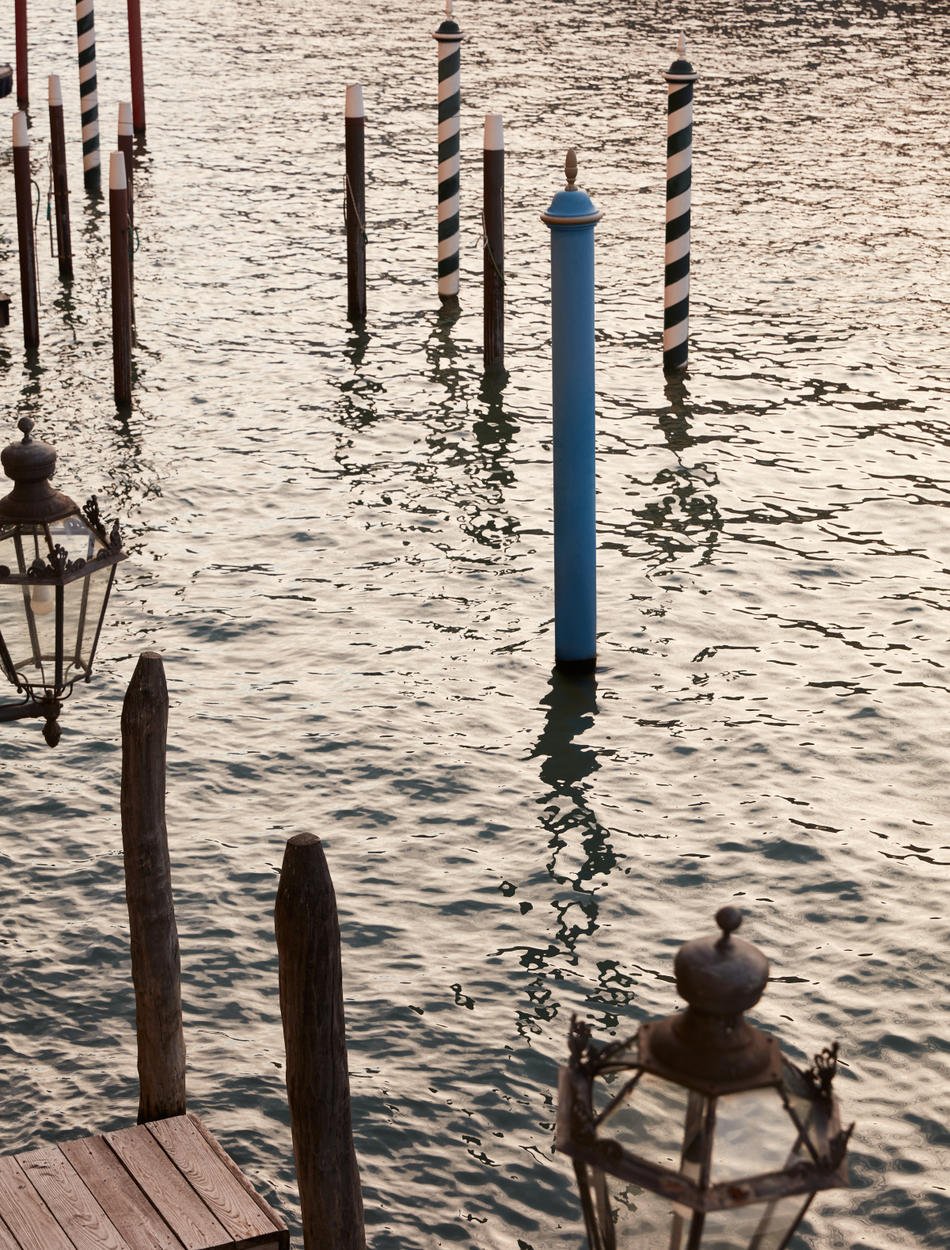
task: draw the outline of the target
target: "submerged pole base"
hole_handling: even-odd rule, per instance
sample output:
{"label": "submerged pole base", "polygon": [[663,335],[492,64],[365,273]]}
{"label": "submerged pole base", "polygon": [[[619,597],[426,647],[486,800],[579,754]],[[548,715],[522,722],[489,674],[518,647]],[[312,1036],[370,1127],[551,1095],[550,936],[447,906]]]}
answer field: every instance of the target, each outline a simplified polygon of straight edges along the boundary
{"label": "submerged pole base", "polygon": [[596,654],[588,658],[580,659],[567,659],[560,657],[555,657],[555,667],[559,673],[566,675],[587,675],[596,671]]}

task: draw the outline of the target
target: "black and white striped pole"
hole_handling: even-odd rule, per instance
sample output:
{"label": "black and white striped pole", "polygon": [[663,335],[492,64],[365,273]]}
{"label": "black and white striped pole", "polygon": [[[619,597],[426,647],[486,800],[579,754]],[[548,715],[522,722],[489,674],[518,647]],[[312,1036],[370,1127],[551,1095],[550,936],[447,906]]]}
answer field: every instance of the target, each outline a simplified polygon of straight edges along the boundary
{"label": "black and white striped pole", "polygon": [[84,182],[86,189],[93,192],[99,190],[101,178],[96,62],[94,0],[76,0],[76,17],[80,96]]}
{"label": "black and white striped pole", "polygon": [[688,344],[690,250],[690,227],[693,83],[698,76],[686,58],[685,40],[680,34],[676,59],[664,76],[668,85],[668,100],[664,306],[663,367],[668,373],[682,370],[687,366]]}
{"label": "black and white striped pole", "polygon": [[460,228],[459,204],[460,168],[460,48],[462,33],[452,16],[453,0],[445,0],[446,17],[434,34],[438,47],[438,292],[443,304],[457,304],[459,287],[459,260]]}

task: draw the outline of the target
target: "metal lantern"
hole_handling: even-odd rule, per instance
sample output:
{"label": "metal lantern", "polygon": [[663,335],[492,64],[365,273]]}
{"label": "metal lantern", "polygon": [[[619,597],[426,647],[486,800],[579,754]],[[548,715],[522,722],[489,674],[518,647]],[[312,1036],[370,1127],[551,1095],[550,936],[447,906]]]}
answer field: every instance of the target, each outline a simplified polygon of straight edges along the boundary
{"label": "metal lantern", "polygon": [[26,697],[22,703],[0,707],[0,721],[10,721],[32,716],[45,717],[44,736],[53,747],[61,736],[57,720],[63,701],[79,678],[88,680],[117,563],[125,557],[116,525],[107,535],[94,496],[82,509],[48,482],[55,470],[56,452],[50,445],[32,439],[33,420],[22,418],[18,424],[24,440],[7,446],[0,455],[4,471],[15,486],[0,502],[0,666],[10,682]]}
{"label": "metal lantern", "polygon": [[736,907],[725,907],[716,914],[721,936],[689,941],[677,954],[674,965],[678,992],[689,1003],[686,1011],[642,1025],[634,1039],[601,1047],[592,1042],[589,1028],[574,1018],[569,1039],[570,1061],[560,1071],[556,1147],[573,1158],[590,1250],[785,1250],[817,1191],[848,1184],[845,1155],[852,1127],[842,1132],[833,1086],[838,1045],[826,1050],[803,1072],[782,1055],[778,1042],[746,1021],[742,1014],[761,998],[770,967],[758,948],[733,936],[743,917]]}

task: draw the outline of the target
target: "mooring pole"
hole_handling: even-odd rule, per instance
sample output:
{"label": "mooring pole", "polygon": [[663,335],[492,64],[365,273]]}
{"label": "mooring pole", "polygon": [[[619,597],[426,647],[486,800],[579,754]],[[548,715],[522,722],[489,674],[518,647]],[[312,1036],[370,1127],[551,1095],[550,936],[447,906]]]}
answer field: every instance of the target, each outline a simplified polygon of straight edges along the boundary
{"label": "mooring pole", "polygon": [[286,843],[275,907],[275,927],[278,955],[280,1004],[286,1052],[286,1077],[303,1228],[304,1250],[366,1250],[360,1177],[352,1136],[349,1083],[347,1064],[339,924],[333,887],[320,839],[314,834],[297,834]]}
{"label": "mooring pole", "polygon": [[35,350],[39,345],[37,277],[33,217],[33,204],[30,162],[30,145],[26,114],[23,110],[14,112],[12,122],[12,142],[20,279],[23,314],[24,342],[27,350]]}
{"label": "mooring pole", "polygon": [[18,109],[27,110],[29,106],[28,63],[28,29],[27,0],[15,0],[15,50],[16,72],[16,100]]}
{"label": "mooring pole", "polygon": [[140,1098],[138,1116],[139,1124],[186,1113],[185,1049],[181,1007],[179,944],[173,902],[165,813],[166,746],[168,713],[168,697],[162,660],[156,652],[142,653],[124,698],[121,721],[122,741],[121,815],[126,893],[129,914],[132,975],[135,993]]}
{"label": "mooring pole", "polygon": [[346,87],[345,104],[345,225],[346,229],[348,317],[352,322],[363,322],[366,316],[366,242],[365,219],[365,148],[364,143],[365,117],[362,85],[354,84]]}
{"label": "mooring pole", "polygon": [[692,115],[693,83],[698,76],[686,58],[685,42],[681,33],[678,43],[678,56],[664,76],[668,86],[667,155],[663,357],[663,370],[670,372],[685,369],[688,356]]}
{"label": "mooring pole", "polygon": [[459,288],[460,218],[460,47],[463,35],[452,16],[453,0],[445,0],[446,17],[434,34],[438,47],[438,293],[443,304],[457,305]]}
{"label": "mooring pole", "polygon": [[110,154],[109,198],[112,295],[112,321],[114,376],[114,396],[117,404],[128,406],[131,402],[131,354],[132,348],[128,194],[124,153],[118,151]]}
{"label": "mooring pole", "polygon": [[133,154],[134,135],[133,108],[129,102],[120,102],[118,108],[118,124],[117,147],[124,157],[127,187],[128,221],[129,225],[129,272],[130,318],[133,328],[135,323],[135,301],[134,264],[135,242],[134,217]]}
{"label": "mooring pole", "polygon": [[503,120],[500,114],[490,113],[485,116],[483,162],[483,232],[484,238],[483,261],[484,311],[484,367],[486,371],[504,369],[504,152]]}
{"label": "mooring pole", "polygon": [[602,216],[586,193],[575,186],[578,162],[572,148],[565,163],[566,188],[556,194],[542,219],[551,229],[551,284],[554,513],[555,662],[558,669],[571,674],[593,672],[596,662],[595,372],[594,323],[594,227]]}
{"label": "mooring pole", "polygon": [[48,80],[48,91],[51,157],[56,243],[60,279],[70,281],[73,277],[67,164],[65,144],[64,114],[60,79],[58,75],[49,75]]}
{"label": "mooring pole", "polygon": [[95,34],[94,0],[76,0],[76,15],[82,137],[84,184],[89,192],[99,191],[101,180]]}
{"label": "mooring pole", "polygon": [[141,16],[140,11],[140,0],[127,0],[127,5],[129,40],[133,126],[136,134],[144,135],[146,130]]}

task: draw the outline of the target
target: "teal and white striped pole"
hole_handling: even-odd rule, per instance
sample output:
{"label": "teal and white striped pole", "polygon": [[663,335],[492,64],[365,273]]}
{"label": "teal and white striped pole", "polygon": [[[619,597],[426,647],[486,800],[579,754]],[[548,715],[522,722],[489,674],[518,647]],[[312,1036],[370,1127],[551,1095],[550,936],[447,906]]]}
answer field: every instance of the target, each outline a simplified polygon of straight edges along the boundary
{"label": "teal and white striped pole", "polygon": [[577,163],[575,151],[570,149],[565,164],[566,188],[557,193],[542,219],[551,229],[552,389],[553,399],[555,666],[565,673],[592,673],[596,663],[595,382],[594,313],[594,228],[602,215],[586,193],[575,186]]}
{"label": "teal and white striped pole", "polygon": [[663,359],[665,372],[674,372],[686,368],[688,353],[691,196],[692,112],[693,83],[698,76],[686,58],[685,40],[680,34],[677,57],[664,76],[668,85],[667,157]]}
{"label": "teal and white striped pole", "polygon": [[101,177],[95,36],[94,0],[76,0],[76,17],[82,135],[84,182],[87,191],[99,190]]}
{"label": "teal and white striped pole", "polygon": [[460,48],[462,32],[452,16],[453,0],[445,0],[446,17],[434,34],[438,47],[438,292],[443,304],[457,303],[459,286],[460,218],[459,192],[460,184]]}

